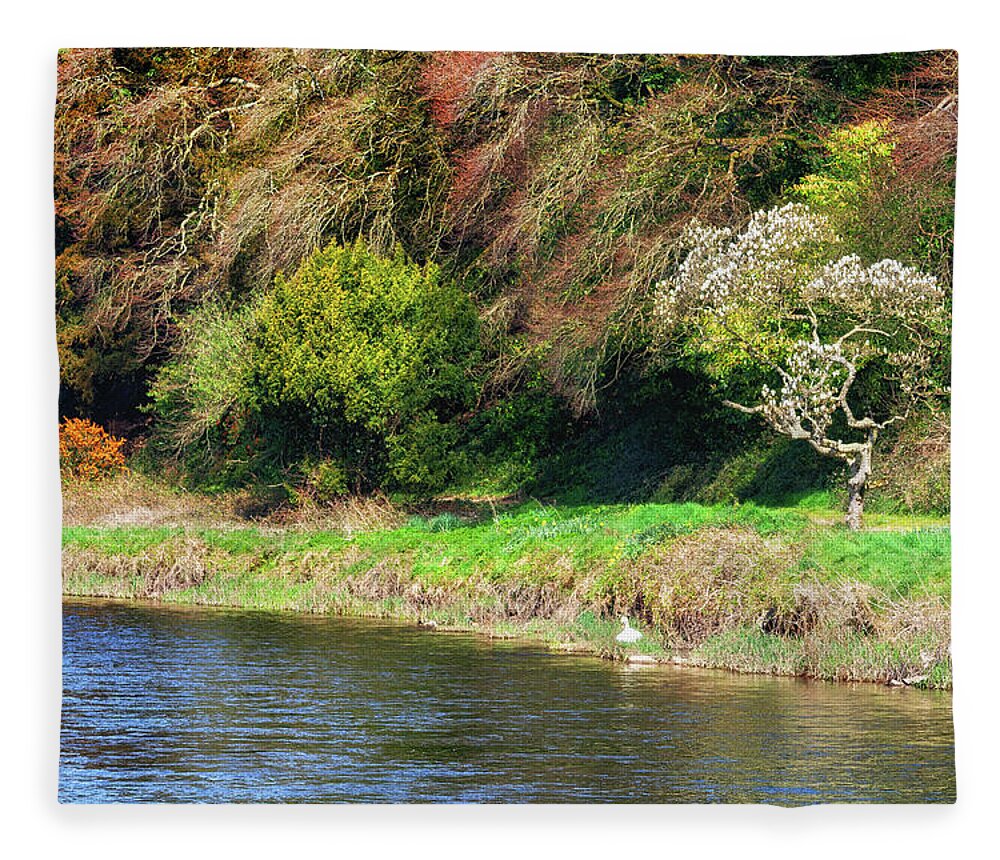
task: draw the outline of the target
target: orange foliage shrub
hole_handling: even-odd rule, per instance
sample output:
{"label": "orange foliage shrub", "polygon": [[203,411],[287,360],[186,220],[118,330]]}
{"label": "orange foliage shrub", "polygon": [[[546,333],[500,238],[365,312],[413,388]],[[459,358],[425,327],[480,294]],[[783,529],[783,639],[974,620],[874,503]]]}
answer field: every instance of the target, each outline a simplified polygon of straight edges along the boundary
{"label": "orange foliage shrub", "polygon": [[64,477],[88,480],[95,480],[126,471],[125,460],[122,450],[126,440],[113,436],[91,420],[73,418],[64,420],[60,426],[59,437],[60,469]]}

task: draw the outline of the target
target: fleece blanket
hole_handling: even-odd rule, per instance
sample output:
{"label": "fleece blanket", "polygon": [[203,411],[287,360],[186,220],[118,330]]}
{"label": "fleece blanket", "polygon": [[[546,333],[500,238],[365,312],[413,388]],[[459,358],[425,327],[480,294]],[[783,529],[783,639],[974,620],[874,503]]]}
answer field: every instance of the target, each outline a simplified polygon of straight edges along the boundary
{"label": "fleece blanket", "polygon": [[59,795],[61,802],[953,803],[956,793],[951,706],[949,464],[952,263],[958,56],[947,50],[840,57],[202,48],[109,48],[60,51],[54,140],[55,260],[63,504],[63,685]]}

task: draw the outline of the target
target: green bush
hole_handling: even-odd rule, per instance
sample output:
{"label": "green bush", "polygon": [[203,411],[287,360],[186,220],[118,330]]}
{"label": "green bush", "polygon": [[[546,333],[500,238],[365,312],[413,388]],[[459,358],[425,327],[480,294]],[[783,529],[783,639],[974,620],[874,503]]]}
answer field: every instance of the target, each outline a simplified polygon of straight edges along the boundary
{"label": "green bush", "polygon": [[404,490],[427,492],[441,485],[449,475],[449,450],[456,432],[447,423],[473,403],[476,392],[473,371],[478,351],[478,318],[468,295],[443,279],[436,265],[417,266],[400,251],[390,258],[380,257],[359,241],[348,247],[331,245],[314,253],[291,278],[278,277],[273,290],[262,299],[254,314],[252,386],[255,406],[264,420],[294,428],[314,453],[340,461],[371,487],[386,478]]}
{"label": "green bush", "polygon": [[349,476],[343,465],[335,461],[322,461],[311,468],[307,474],[306,483],[314,499],[321,504],[327,504],[348,494],[350,490]]}
{"label": "green bush", "polygon": [[536,479],[540,462],[564,437],[570,425],[570,419],[564,406],[550,390],[547,382],[539,370],[533,369],[516,388],[481,406],[463,427],[461,445],[464,456],[464,488],[479,493],[509,493],[521,491]]}
{"label": "green bush", "polygon": [[189,476],[214,486],[293,482],[318,501],[326,503],[350,491],[388,484],[409,493],[434,492],[452,476],[457,431],[452,422],[473,403],[477,391],[474,373],[479,347],[478,316],[469,296],[443,279],[435,265],[417,266],[400,251],[390,258],[378,256],[359,241],[348,247],[331,245],[314,253],[291,278],[277,277],[273,289],[232,313],[215,304],[198,309],[183,324],[179,350],[161,369],[152,387],[150,411],[156,416],[158,451],[182,462]]}
{"label": "green bush", "polygon": [[454,425],[442,423],[432,416],[424,415],[390,437],[388,441],[388,467],[393,483],[397,486],[412,493],[427,494],[442,488],[455,474],[458,460],[455,453],[458,432]]}
{"label": "green bush", "polygon": [[892,156],[895,145],[885,124],[874,121],[835,129],[824,142],[829,157],[822,170],[804,177],[794,188],[795,195],[818,210],[836,213],[845,213],[866,203],[866,199],[871,196],[873,187],[893,173]]}

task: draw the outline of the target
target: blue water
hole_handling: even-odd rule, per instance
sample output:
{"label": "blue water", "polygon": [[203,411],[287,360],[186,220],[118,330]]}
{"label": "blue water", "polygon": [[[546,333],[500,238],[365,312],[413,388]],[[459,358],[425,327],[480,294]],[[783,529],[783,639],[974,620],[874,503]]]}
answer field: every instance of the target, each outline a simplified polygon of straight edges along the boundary
{"label": "blue water", "polygon": [[64,674],[59,797],[62,802],[755,802],[790,804],[825,802],[951,802],[955,796],[951,695],[933,692],[831,684],[660,666],[629,667],[589,658],[563,656],[519,643],[492,642],[470,635],[437,633],[394,623],[214,609],[172,608],[98,601],[64,602]]}

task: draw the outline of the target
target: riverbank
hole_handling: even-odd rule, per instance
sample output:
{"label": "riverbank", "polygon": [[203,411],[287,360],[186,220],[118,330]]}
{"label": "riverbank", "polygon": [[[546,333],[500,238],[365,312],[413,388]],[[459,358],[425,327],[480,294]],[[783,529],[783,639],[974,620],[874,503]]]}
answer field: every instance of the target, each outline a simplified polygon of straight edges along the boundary
{"label": "riverbank", "polygon": [[[169,524],[69,525],[63,530],[63,588],[64,594],[403,619],[442,630],[470,630],[497,637],[526,637],[558,649],[626,660],[630,656],[748,672],[950,688],[950,533],[946,522],[871,518],[868,530],[852,534],[823,514],[750,505],[651,504],[555,507],[532,501],[506,508],[467,506],[433,516],[383,516],[369,528],[322,523],[326,528],[170,520]],[[614,641],[620,615],[627,615],[646,635],[627,649]]]}

